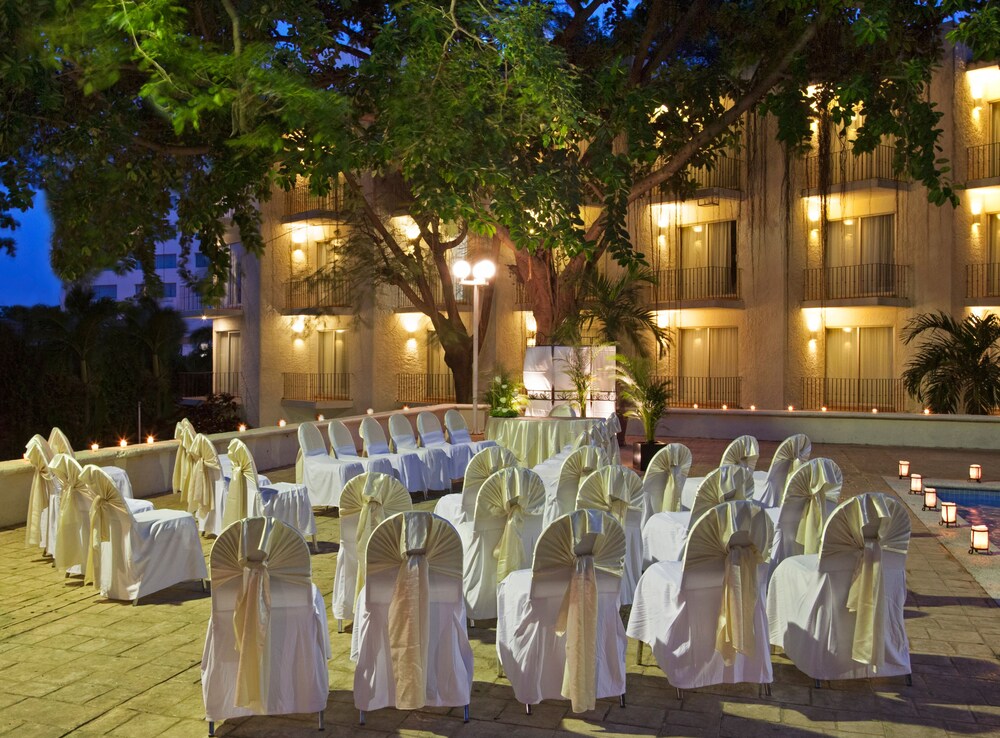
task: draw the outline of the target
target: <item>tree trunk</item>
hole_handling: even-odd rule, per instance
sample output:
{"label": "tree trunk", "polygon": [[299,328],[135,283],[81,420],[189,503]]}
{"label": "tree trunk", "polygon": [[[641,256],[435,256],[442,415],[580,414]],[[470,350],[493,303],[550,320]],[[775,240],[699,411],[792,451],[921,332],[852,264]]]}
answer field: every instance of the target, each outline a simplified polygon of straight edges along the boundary
{"label": "tree trunk", "polygon": [[470,403],[472,399],[472,339],[468,336],[463,336],[460,342],[451,343],[447,345],[443,344],[445,364],[449,367],[453,375],[455,388],[456,402],[461,403]]}

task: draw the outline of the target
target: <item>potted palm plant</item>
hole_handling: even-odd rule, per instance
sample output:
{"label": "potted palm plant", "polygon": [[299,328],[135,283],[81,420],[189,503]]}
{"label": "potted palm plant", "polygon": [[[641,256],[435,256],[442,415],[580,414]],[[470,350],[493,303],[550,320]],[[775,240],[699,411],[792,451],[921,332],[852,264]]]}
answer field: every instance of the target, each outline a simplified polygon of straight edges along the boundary
{"label": "potted palm plant", "polygon": [[645,472],[650,460],[664,444],[656,441],[656,430],[659,419],[666,413],[671,395],[670,380],[655,375],[650,360],[641,357],[631,358],[620,354],[615,357],[618,364],[617,378],[622,388],[621,397],[630,406],[626,413],[626,417],[635,417],[642,423],[645,441],[634,445],[634,466]]}

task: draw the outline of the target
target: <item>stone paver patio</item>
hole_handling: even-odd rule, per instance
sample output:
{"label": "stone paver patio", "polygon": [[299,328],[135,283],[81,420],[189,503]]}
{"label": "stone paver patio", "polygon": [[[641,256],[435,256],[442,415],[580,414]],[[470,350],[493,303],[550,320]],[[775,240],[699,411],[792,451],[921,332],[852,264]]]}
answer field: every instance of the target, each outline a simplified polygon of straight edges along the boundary
{"label": "stone paver patio", "polygon": [[[757,687],[745,684],[686,691],[679,700],[656,665],[635,666],[635,642],[629,642],[627,708],[619,707],[616,700],[600,701],[594,712],[574,716],[566,702],[546,701],[527,716],[504,678],[497,678],[493,629],[478,627],[469,631],[477,661],[469,724],[462,723],[461,710],[436,709],[408,712],[386,709],[369,714],[366,728],[359,727],[352,699],[353,666],[348,658],[350,634],[337,634],[334,620],[330,620],[333,659],[329,663],[331,692],[326,712],[326,735],[554,736],[558,735],[761,736],[877,735],[888,736],[1000,735],[1000,609],[963,567],[915,518],[908,567],[907,627],[912,649],[913,687],[898,679],[826,683],[819,689],[781,655],[774,655],[775,680],[771,697],[757,698]],[[200,661],[210,607],[209,596],[193,582],[145,598],[139,607],[104,600],[77,578],[63,578],[36,550],[24,547],[24,527],[0,531],[0,555],[5,565],[0,580],[0,733],[21,736],[206,736],[200,681]],[[893,474],[897,458],[910,458],[928,476],[959,478],[970,462],[983,463],[988,480],[1000,467],[1000,452],[962,452],[892,447],[830,446],[816,444],[812,456],[831,456],[843,468],[846,494],[889,489],[882,477]],[[236,719],[218,726],[219,736],[318,736],[314,715]],[[329,511],[318,515],[320,552],[313,556],[313,578],[330,603],[340,521]],[[716,464],[725,442],[696,439],[685,441],[695,456],[694,474],[703,474]],[[765,468],[777,444],[762,443],[760,468]],[[176,496],[156,498],[158,508],[177,504]],[[275,481],[291,479],[291,469],[269,474]]]}

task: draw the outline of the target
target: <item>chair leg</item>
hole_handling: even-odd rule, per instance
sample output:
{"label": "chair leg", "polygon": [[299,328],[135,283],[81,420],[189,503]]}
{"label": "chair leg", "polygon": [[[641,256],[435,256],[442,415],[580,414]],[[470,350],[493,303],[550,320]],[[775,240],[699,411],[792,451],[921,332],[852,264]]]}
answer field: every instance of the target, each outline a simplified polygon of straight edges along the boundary
{"label": "chair leg", "polygon": [[365,711],[363,710],[359,710],[359,723],[362,727],[366,724],[365,719]]}
{"label": "chair leg", "polygon": [[200,581],[201,585],[201,588],[203,592],[207,592],[208,591],[208,587],[207,580],[203,577]]}
{"label": "chair leg", "polygon": [[644,644],[641,640],[637,642],[637,649],[635,665],[642,666],[642,656]]}
{"label": "chair leg", "polygon": [[765,686],[765,694],[768,698],[772,696],[772,684],[770,683],[766,683]]}
{"label": "chair leg", "polygon": [[342,619],[337,619],[337,630],[338,634],[342,634],[344,632],[343,621]]}
{"label": "chair leg", "polygon": [[470,618],[468,622],[468,627],[471,628],[475,628],[475,620]]}
{"label": "chair leg", "polygon": [[209,721],[209,726],[208,735],[210,738],[214,738],[215,734],[215,725],[214,721]]}
{"label": "chair leg", "polygon": [[817,690],[821,688],[821,684],[819,679],[814,679],[814,686]]}
{"label": "chair leg", "polygon": [[137,596],[133,599],[132,604],[133,607],[137,607],[139,602],[139,597]]}
{"label": "chair leg", "polygon": [[911,687],[913,686],[912,674],[907,674],[905,677],[905,682],[906,686]]}
{"label": "chair leg", "polygon": [[530,704],[525,704],[526,713],[527,715],[531,715],[532,713]]}
{"label": "chair leg", "polygon": [[498,656],[497,663],[497,678],[504,678],[505,674],[502,663]]}
{"label": "chair leg", "polygon": [[767,697],[771,697],[771,687],[770,683],[759,683],[758,686],[758,698]]}
{"label": "chair leg", "polygon": [[675,688],[676,694],[676,698],[681,701],[683,694],[682,696],[682,692],[680,688]]}
{"label": "chair leg", "polygon": [[464,717],[463,722],[468,724],[469,720],[469,706],[468,704],[464,706]]}
{"label": "chair leg", "polygon": [[325,731],[324,718],[324,711],[320,710],[317,714],[318,714],[318,731]]}
{"label": "chair leg", "polygon": [[625,694],[623,693],[619,696],[620,707],[624,708],[626,706],[625,699]]}
{"label": "chair leg", "polygon": [[313,552],[318,554],[319,553],[317,536],[318,535],[314,534],[312,536]]}

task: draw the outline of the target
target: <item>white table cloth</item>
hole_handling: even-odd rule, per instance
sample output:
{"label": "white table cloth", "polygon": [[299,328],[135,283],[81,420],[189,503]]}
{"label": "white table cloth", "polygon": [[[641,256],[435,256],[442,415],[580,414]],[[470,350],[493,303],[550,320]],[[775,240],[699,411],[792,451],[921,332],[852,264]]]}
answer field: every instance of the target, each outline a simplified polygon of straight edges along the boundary
{"label": "white table cloth", "polygon": [[341,494],[344,486],[350,479],[364,472],[363,465],[358,461],[348,461],[322,456],[304,457],[303,466],[303,482],[307,488],[310,501],[313,507],[339,507]]}
{"label": "white table cloth", "polygon": [[530,417],[502,418],[490,417],[487,422],[486,433],[487,438],[512,451],[517,458],[520,465],[532,468],[554,455],[573,442],[583,431],[587,431],[606,421],[600,418],[534,418]]}

